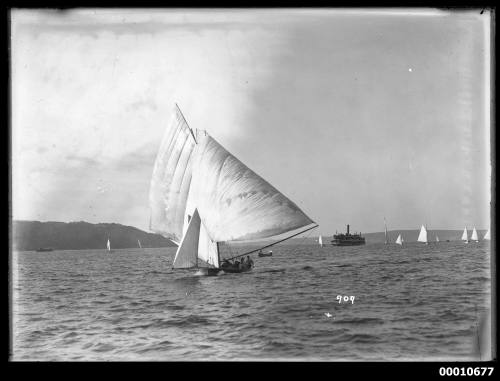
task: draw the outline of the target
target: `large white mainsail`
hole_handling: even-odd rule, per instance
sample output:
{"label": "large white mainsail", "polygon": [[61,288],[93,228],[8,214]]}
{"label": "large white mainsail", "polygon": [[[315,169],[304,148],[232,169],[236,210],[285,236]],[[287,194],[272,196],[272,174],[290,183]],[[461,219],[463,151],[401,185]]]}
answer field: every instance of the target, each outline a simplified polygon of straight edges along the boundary
{"label": "large white mainsail", "polygon": [[478,234],[475,227],[473,227],[473,231],[471,236],[471,240],[476,241],[474,242],[479,242]]}
{"label": "large white mainsail", "polygon": [[469,242],[467,229],[465,226],[461,239],[467,243]]}
{"label": "large white mainsail", "polygon": [[440,241],[438,236],[436,235],[435,239],[437,243],[438,242]]}
{"label": "large white mainsail", "polygon": [[251,240],[266,238],[288,232],[315,223],[307,216],[292,202],[271,185],[233,156],[207,133],[203,131],[198,135],[195,153],[193,161],[192,180],[190,191],[190,196],[194,201],[207,231],[212,240],[217,242]]}
{"label": "large white mainsail", "polygon": [[422,225],[421,228],[419,235],[417,239],[418,242],[421,242],[428,243],[427,232],[427,231],[424,225]]}
{"label": "large white mainsail", "polygon": [[318,242],[321,247],[323,247],[323,242],[321,234],[318,239]]}
{"label": "large white mainsail", "polygon": [[151,181],[149,197],[151,211],[150,224],[150,230],[160,234],[178,244],[182,239],[186,205],[191,180],[192,156],[196,143],[193,133],[187,124],[179,108],[176,106],[171,120],[167,127],[166,131],[161,143],[154,167]]}
{"label": "large white mainsail", "polygon": [[179,244],[173,265],[174,268],[202,267],[206,266],[220,268],[219,242],[262,239],[286,233],[315,223],[290,200],[233,156],[205,131],[193,132],[188,125],[178,107],[176,107],[173,120],[169,125],[162,141],[152,176],[150,194],[151,218],[150,229]]}
{"label": "large white mainsail", "polygon": [[107,244],[107,248],[108,252],[111,251],[110,242],[109,238],[108,237]]}
{"label": "large white mainsail", "polygon": [[490,231],[488,228],[488,230],[485,234],[483,238],[485,240],[490,240]]}

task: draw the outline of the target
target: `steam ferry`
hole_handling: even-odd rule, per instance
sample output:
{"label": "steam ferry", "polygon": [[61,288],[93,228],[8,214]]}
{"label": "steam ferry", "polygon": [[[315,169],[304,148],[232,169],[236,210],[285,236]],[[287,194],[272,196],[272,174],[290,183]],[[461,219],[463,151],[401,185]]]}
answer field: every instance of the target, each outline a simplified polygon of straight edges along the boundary
{"label": "steam ferry", "polygon": [[347,227],[347,231],[346,234],[341,233],[339,234],[335,234],[331,243],[334,246],[346,246],[365,245],[365,239],[366,238],[362,237],[361,233],[350,234],[349,228],[350,226],[348,223]]}

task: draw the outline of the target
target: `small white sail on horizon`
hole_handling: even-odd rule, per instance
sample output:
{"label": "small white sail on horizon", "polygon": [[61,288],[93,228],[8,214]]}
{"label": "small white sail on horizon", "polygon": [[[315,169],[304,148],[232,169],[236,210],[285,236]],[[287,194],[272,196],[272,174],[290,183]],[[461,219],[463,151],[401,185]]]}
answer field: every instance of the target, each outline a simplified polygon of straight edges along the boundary
{"label": "small white sail on horizon", "polygon": [[110,241],[108,237],[107,244],[107,250],[108,252],[111,251]]}
{"label": "small white sail on horizon", "polygon": [[490,229],[488,229],[488,230],[485,234],[483,238],[483,240],[490,240]]}
{"label": "small white sail on horizon", "polygon": [[475,227],[473,227],[473,231],[471,236],[471,240],[477,242],[479,242],[478,235],[478,234]]}
{"label": "small white sail on horizon", "polygon": [[385,244],[386,244],[390,243],[388,241],[388,235],[386,221],[384,216],[385,235]]}
{"label": "small white sail on horizon", "polygon": [[468,243],[469,242],[467,229],[465,226],[461,239],[462,240],[466,243]]}
{"label": "small white sail on horizon", "polygon": [[436,235],[435,239],[437,243],[438,242],[440,241],[438,236]]}
{"label": "small white sail on horizon", "polygon": [[280,235],[315,224],[297,235],[318,226],[294,203],[231,154],[204,130],[196,130],[196,135],[188,125],[180,109],[176,106],[174,116],[165,133],[156,159],[150,186],[150,205],[151,209],[150,230],[160,234],[176,243],[178,247],[173,264],[173,268],[185,268],[200,267],[219,268],[221,263],[219,244],[226,244],[231,241],[242,241],[263,239]]}
{"label": "small white sail on horizon", "polygon": [[321,247],[323,247],[323,242],[321,234],[318,239],[318,242]]}
{"label": "small white sail on horizon", "polygon": [[401,235],[402,234],[399,234],[396,241],[394,242],[397,244],[402,245],[403,243],[403,239]]}
{"label": "small white sail on horizon", "polygon": [[422,242],[428,244],[427,230],[426,229],[424,225],[422,225],[421,228],[419,235],[417,239],[418,242]]}
{"label": "small white sail on horizon", "polygon": [[142,248],[142,246],[139,239],[138,240],[138,244],[139,248],[143,249]]}

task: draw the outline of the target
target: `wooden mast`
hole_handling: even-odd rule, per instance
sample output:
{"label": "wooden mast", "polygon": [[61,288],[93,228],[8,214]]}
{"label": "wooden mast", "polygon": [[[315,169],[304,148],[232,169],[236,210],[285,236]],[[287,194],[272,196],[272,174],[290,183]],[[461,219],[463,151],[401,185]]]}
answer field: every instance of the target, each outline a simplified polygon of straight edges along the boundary
{"label": "wooden mast", "polygon": [[189,129],[192,136],[196,144],[198,144],[195,136],[193,132],[193,131],[189,125],[180,108],[177,104],[178,103],[175,103],[176,107],[184,120]]}

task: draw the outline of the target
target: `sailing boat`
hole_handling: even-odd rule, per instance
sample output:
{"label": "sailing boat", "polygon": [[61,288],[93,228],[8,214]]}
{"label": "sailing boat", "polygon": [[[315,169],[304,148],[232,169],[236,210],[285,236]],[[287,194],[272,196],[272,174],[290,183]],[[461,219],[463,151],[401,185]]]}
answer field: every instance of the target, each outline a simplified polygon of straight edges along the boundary
{"label": "sailing boat", "polygon": [[490,240],[490,231],[488,228],[488,230],[485,234],[483,238],[483,240]]}
{"label": "sailing boat", "polygon": [[436,235],[435,239],[437,243],[438,242],[440,241],[438,236]]}
{"label": "sailing boat", "polygon": [[426,229],[423,224],[421,227],[421,229],[419,235],[417,239],[418,242],[423,242],[426,244],[428,244],[427,230]]}
{"label": "sailing boat", "polygon": [[[199,269],[202,274],[217,275],[222,269],[226,272],[238,272],[250,270],[253,265],[249,260],[243,265],[228,261],[251,254],[310,230],[319,226],[291,201],[270,184],[250,169],[229,152],[204,130],[192,130],[176,104],[171,121],[164,134],[154,166],[149,193],[151,213],[149,230],[162,235],[178,245],[173,264],[174,269]],[[236,255],[223,253],[221,249],[227,246],[233,241],[247,241],[263,239],[289,233],[298,229],[302,230],[278,241],[255,250]]]}
{"label": "sailing boat", "polygon": [[385,244],[388,244],[388,235],[386,223],[385,216],[384,218],[385,234]]}
{"label": "sailing boat", "polygon": [[401,234],[399,234],[396,241],[395,242],[396,244],[403,245],[403,241],[404,242],[402,237]]}
{"label": "sailing boat", "polygon": [[139,238],[138,241],[137,239],[139,248],[143,249],[142,248]]}
{"label": "sailing boat", "polygon": [[318,239],[319,244],[322,248],[323,246],[323,242],[321,234]]}
{"label": "sailing boat", "polygon": [[471,236],[471,240],[479,243],[478,234],[475,227],[474,226],[473,231]]}
{"label": "sailing boat", "polygon": [[111,253],[112,252],[110,244],[110,240],[108,236],[107,245],[107,249],[108,253]]}
{"label": "sailing boat", "polygon": [[461,239],[465,242],[463,243],[469,243],[467,228],[465,226],[462,237]]}

